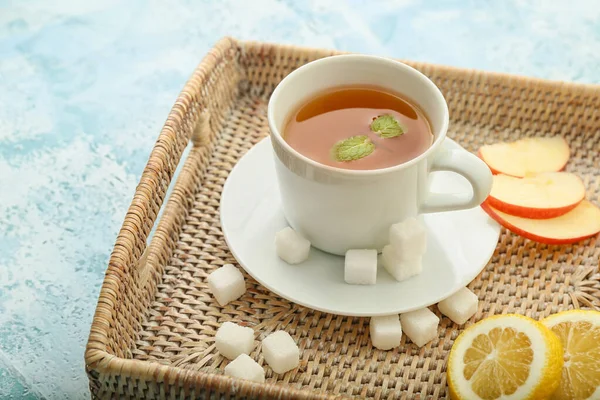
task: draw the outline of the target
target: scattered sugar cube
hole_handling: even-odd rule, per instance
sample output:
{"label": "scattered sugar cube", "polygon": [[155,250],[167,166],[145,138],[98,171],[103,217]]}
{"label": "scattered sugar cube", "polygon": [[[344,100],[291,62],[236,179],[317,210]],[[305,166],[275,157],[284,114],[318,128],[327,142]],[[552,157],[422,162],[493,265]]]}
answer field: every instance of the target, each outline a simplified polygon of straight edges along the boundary
{"label": "scattered sugar cube", "polygon": [[245,354],[241,354],[224,368],[225,375],[238,378],[257,382],[261,383],[265,382],[265,373],[263,368],[249,356]]}
{"label": "scattered sugar cube", "polygon": [[478,297],[472,291],[465,287],[446,299],[438,303],[438,308],[442,314],[448,317],[457,324],[462,325],[477,312],[478,306]]}
{"label": "scattered sugar cube", "polygon": [[409,339],[419,347],[423,346],[427,343],[436,338],[438,334],[437,329],[439,322],[439,318],[431,311],[427,308],[417,310],[400,315],[400,318],[403,330]]}
{"label": "scattered sugar cube", "polygon": [[262,352],[265,360],[275,373],[284,373],[295,368],[299,365],[299,349],[291,336],[287,332],[279,330],[266,337],[262,342]]}
{"label": "scattered sugar cube", "polygon": [[417,218],[409,218],[404,221],[393,225],[390,228],[390,243],[401,256],[405,258],[413,258],[424,254],[426,250],[427,233],[423,224]]}
{"label": "scattered sugar cube", "polygon": [[376,283],[377,267],[377,251],[375,250],[366,249],[362,250],[355,249],[346,251],[345,260],[344,280],[349,284],[353,284],[372,285]]}
{"label": "scattered sugar cube", "polygon": [[370,334],[372,345],[377,348],[383,350],[389,350],[400,345],[402,333],[401,323],[398,315],[388,315],[390,316],[372,317],[370,320]]}
{"label": "scattered sugar cube", "polygon": [[242,273],[236,267],[231,264],[226,264],[210,274],[207,279],[208,285],[210,290],[220,305],[224,306],[230,302],[236,300],[242,296],[246,292],[245,282]]}
{"label": "scattered sugar cube", "polygon": [[382,257],[382,262],[384,267],[390,275],[391,275],[398,281],[402,281],[417,275],[421,273],[422,269],[422,256],[404,258],[399,255],[391,245],[388,245],[383,248]]}
{"label": "scattered sugar cube", "polygon": [[254,333],[253,328],[241,326],[231,322],[224,322],[219,328],[216,333],[215,340],[216,347],[220,354],[229,359],[232,360],[241,354],[250,354],[254,346]]}
{"label": "scattered sugar cube", "polygon": [[289,264],[298,264],[306,260],[308,257],[311,245],[309,241],[290,227],[287,227],[276,234],[275,243],[277,255],[283,260]]}

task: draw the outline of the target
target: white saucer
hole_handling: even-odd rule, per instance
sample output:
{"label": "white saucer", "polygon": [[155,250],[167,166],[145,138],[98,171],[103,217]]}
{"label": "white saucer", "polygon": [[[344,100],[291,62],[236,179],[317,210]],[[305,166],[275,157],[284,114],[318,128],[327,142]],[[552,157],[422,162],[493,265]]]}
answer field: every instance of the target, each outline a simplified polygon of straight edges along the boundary
{"label": "white saucer", "polygon": [[[274,239],[276,232],[287,226],[281,207],[270,139],[266,138],[245,154],[230,173],[223,190],[220,208],[222,230],[230,250],[239,263],[250,275],[267,288],[284,298],[304,306],[329,313],[352,316],[371,316],[397,314],[429,306],[440,301],[454,293],[474,279],[485,266],[494,252],[500,234],[500,226],[478,207],[468,210],[424,215],[423,219],[428,229],[428,249],[423,260],[423,270],[421,274],[403,282],[396,282],[380,264],[377,276],[377,284],[368,286],[346,284],[344,280],[344,259],[312,248],[308,260],[298,265],[290,265],[279,259],[275,252]],[[464,178],[448,172],[436,172],[431,177],[432,190],[441,192],[464,191],[470,187]],[[444,145],[451,148],[461,148],[454,142],[447,138]]]}

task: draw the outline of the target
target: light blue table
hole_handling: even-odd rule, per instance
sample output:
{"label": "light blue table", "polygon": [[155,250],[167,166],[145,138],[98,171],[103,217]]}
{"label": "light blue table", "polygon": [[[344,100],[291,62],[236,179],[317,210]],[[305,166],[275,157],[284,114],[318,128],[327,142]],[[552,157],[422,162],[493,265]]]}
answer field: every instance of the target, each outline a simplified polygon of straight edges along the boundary
{"label": "light blue table", "polygon": [[365,0],[340,1],[148,1],[0,0],[0,398],[82,399],[89,395],[83,362],[84,347],[108,257],[137,182],[158,133],[184,82],[212,44],[224,36],[324,47],[562,80],[596,83],[600,80],[600,4],[596,1],[564,0],[444,1],[407,0],[374,2]]}

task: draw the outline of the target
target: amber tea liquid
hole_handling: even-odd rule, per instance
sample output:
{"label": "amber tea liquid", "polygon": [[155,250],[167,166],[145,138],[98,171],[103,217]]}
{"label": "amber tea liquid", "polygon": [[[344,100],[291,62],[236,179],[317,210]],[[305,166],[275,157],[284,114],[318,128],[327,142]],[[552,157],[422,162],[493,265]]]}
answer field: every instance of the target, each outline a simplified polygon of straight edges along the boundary
{"label": "amber tea liquid", "polygon": [[[374,87],[341,87],[326,91],[312,98],[292,114],[284,129],[283,139],[298,152],[322,164],[340,168],[359,170],[370,170],[386,168],[404,163],[424,153],[432,144],[433,136],[427,119],[420,110],[399,96]],[[339,142],[356,135],[367,135],[375,146],[375,150],[369,155],[359,159],[350,161],[338,161],[332,155],[332,148]],[[401,136],[390,138],[382,138],[370,129],[373,119],[386,114],[393,116],[402,125],[404,132]]]}

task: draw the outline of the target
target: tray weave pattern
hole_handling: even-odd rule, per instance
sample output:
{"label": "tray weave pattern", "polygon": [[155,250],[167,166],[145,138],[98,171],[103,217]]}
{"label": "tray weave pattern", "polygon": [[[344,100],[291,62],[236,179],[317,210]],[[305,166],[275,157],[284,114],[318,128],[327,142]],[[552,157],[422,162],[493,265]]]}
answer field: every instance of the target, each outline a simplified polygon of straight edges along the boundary
{"label": "tray weave pattern", "polygon": [[[446,398],[446,355],[462,328],[442,317],[436,340],[419,349],[404,337],[400,347],[390,351],[378,351],[369,344],[368,318],[343,317],[314,311],[281,299],[245,275],[248,291],[242,298],[221,308],[209,293],[205,277],[224,263],[236,263],[225,243],[219,224],[220,193],[229,171],[246,151],[268,134],[266,111],[269,95],[281,79],[301,64],[336,53],[329,51],[223,39],[207,54],[180,94],[153,149],[116,242],[105,277],[91,329],[85,359],[93,398],[191,399],[196,398],[410,398]],[[600,87],[560,83],[408,62],[431,78],[442,90],[449,104],[451,119],[449,136],[472,152],[483,144],[539,135],[562,135],[569,141],[573,155],[566,169],[583,177],[591,202],[600,203]],[[491,262],[469,286],[480,298],[479,310],[467,325],[498,313],[521,313],[538,319],[561,310],[582,307],[600,309],[599,237],[569,246],[549,246],[535,243],[503,230]],[[260,351],[260,340],[272,331],[283,328],[293,336],[301,350],[300,368],[277,376],[268,367],[266,385],[231,379],[222,374],[227,361],[215,351],[214,334],[224,321],[232,321],[255,328],[257,343],[251,357],[266,366]],[[166,202],[165,196],[186,145],[192,143],[191,149],[183,164]],[[157,222],[160,207],[163,215]],[[155,234],[148,240],[152,227]]]}

